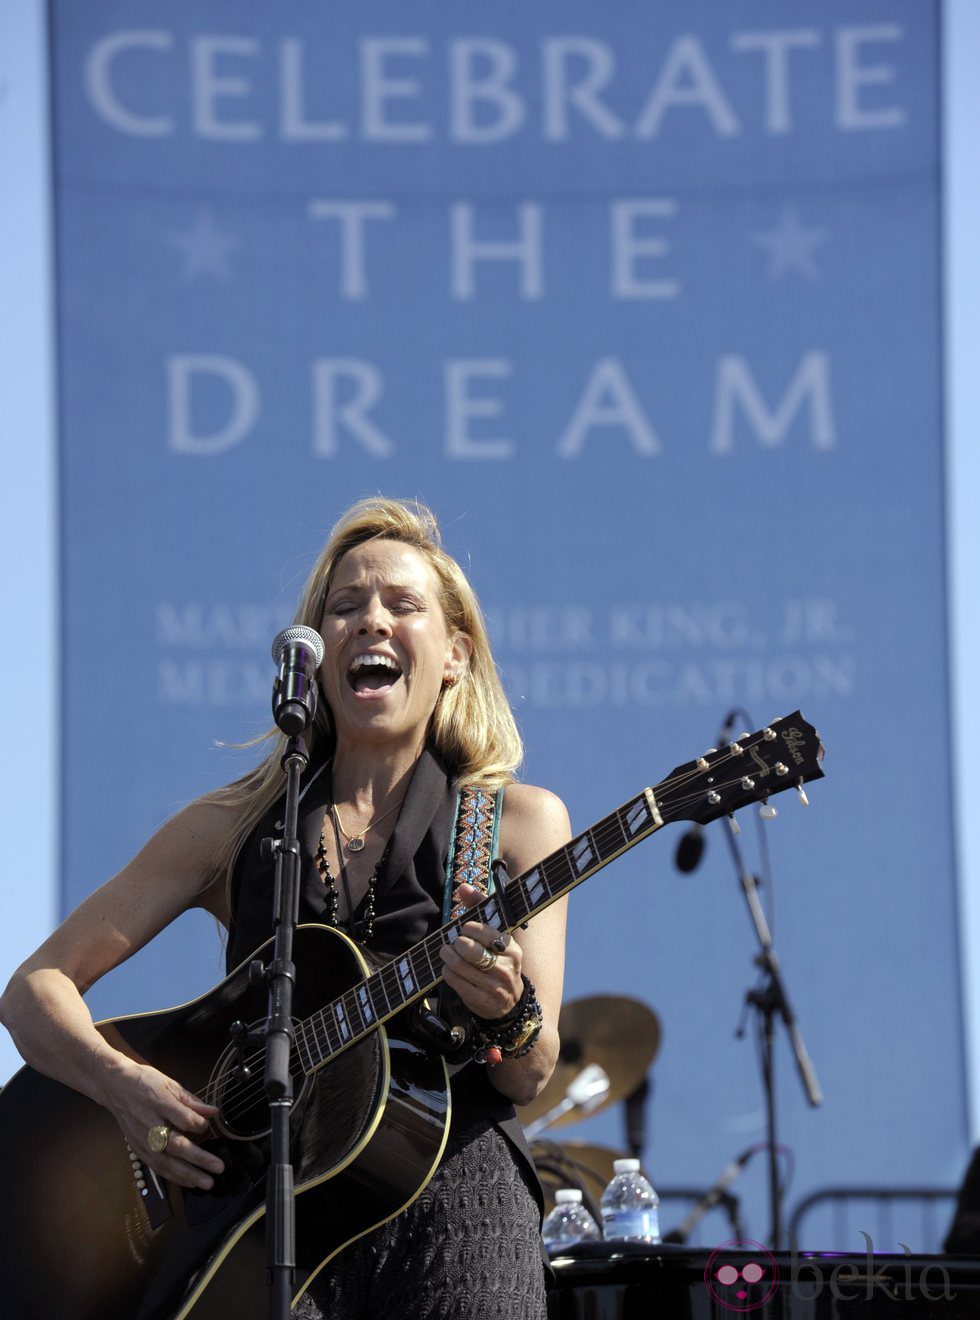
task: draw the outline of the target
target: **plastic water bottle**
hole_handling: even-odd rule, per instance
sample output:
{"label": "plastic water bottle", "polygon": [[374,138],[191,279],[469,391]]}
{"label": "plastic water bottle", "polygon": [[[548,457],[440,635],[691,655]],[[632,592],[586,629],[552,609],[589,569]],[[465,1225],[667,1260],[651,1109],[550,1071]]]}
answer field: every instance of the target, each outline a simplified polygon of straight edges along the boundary
{"label": "plastic water bottle", "polygon": [[659,1213],[659,1198],[649,1182],[640,1171],[640,1162],[636,1159],[619,1159],[614,1162],[614,1176],[603,1193],[600,1203],[605,1239],[611,1241],[634,1241],[660,1244]]}
{"label": "plastic water bottle", "polygon": [[552,1255],[582,1242],[598,1241],[602,1238],[599,1227],[582,1203],[582,1192],[578,1189],[560,1189],[555,1192],[555,1207],[544,1220],[542,1234],[545,1246]]}

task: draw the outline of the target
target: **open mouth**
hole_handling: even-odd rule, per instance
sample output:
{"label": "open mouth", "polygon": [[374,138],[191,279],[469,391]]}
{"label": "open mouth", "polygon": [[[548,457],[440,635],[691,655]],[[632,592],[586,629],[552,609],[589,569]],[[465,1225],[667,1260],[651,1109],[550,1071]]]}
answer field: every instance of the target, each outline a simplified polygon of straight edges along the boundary
{"label": "open mouth", "polygon": [[362,694],[388,691],[402,678],[402,670],[395,660],[388,656],[379,654],[363,654],[355,657],[348,670],[347,676],[348,682],[355,693]]}

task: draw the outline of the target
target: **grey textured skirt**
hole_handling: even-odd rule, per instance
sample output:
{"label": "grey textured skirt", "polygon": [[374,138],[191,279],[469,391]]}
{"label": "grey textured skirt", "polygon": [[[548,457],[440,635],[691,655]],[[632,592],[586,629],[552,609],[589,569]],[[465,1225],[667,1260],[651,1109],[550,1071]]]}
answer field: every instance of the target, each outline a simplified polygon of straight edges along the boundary
{"label": "grey textured skirt", "polygon": [[318,1275],[293,1312],[297,1320],[546,1320],[546,1296],[537,1204],[519,1162],[505,1137],[493,1126],[483,1122],[452,1134],[442,1165],[418,1198],[401,1214],[348,1247]]}

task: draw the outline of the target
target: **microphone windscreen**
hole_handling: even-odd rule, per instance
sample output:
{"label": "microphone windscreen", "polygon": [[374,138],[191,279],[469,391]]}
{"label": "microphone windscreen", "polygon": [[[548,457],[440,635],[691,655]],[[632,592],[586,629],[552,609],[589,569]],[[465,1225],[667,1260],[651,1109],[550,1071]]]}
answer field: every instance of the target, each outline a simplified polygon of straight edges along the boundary
{"label": "microphone windscreen", "polygon": [[698,865],[704,852],[705,844],[702,827],[695,823],[680,838],[675,853],[675,866],[681,873],[688,873],[694,870]]}
{"label": "microphone windscreen", "polygon": [[304,644],[313,652],[315,667],[319,668],[324,656],[324,644],[321,637],[317,631],[304,625],[294,625],[283,630],[277,635],[272,644],[272,654],[273,662],[278,665],[287,646],[296,643]]}

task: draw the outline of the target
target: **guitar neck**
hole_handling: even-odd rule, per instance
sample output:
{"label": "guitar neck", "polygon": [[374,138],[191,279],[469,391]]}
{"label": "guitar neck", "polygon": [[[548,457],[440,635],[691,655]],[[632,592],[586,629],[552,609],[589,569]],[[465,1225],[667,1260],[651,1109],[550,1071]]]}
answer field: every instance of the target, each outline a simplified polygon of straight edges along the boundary
{"label": "guitar neck", "polygon": [[359,1041],[392,1016],[433,989],[442,979],[441,947],[469,920],[476,920],[502,931],[513,930],[668,822],[684,818],[704,825],[749,803],[761,801],[790,788],[822,776],[823,747],[815,729],[797,711],[752,734],[743,734],[723,748],[712,748],[694,760],[678,766],[654,787],[643,791],[517,878],[505,880],[498,890],[415,945],[299,1025],[295,1037],[303,1069],[310,1072]]}
{"label": "guitar neck", "polygon": [[653,791],[649,787],[518,877],[508,878],[501,888],[431,934],[298,1025],[295,1042],[304,1071],[312,1072],[361,1040],[392,1016],[434,989],[443,980],[440,948],[455,936],[466,922],[475,920],[503,931],[514,930],[665,824]]}

